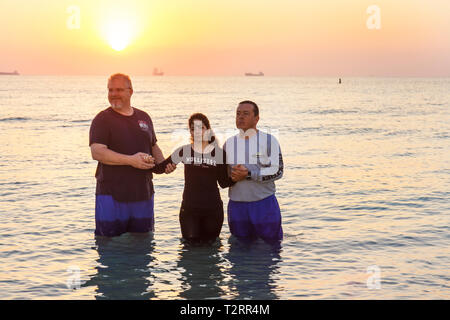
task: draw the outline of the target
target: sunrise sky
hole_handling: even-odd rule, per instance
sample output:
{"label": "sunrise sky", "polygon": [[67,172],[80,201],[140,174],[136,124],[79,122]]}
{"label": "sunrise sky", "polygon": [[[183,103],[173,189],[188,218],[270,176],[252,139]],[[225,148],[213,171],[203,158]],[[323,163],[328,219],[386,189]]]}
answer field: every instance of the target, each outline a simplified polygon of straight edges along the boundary
{"label": "sunrise sky", "polygon": [[[18,70],[21,74],[38,75],[104,75],[116,71],[137,75],[151,75],[154,67],[160,68],[168,75],[194,75],[231,76],[251,72],[263,71],[266,75],[285,76],[450,76],[450,0],[325,0],[306,1],[298,0],[135,0],[117,1],[67,0],[0,0],[0,71]],[[371,15],[365,11],[373,4],[380,8],[381,29],[369,29],[366,24]],[[76,12],[68,10],[72,5],[79,9],[79,29],[77,25]]]}

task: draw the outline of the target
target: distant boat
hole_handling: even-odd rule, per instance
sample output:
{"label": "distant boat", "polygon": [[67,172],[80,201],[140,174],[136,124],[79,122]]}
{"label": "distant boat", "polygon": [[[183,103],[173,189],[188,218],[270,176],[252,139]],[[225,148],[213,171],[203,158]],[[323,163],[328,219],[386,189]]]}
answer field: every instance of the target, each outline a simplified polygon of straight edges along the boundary
{"label": "distant boat", "polygon": [[256,74],[254,73],[245,73],[245,76],[264,76],[264,73],[262,72],[260,72]]}
{"label": "distant boat", "polygon": [[158,71],[158,68],[154,68],[153,71],[153,76],[163,76],[164,74],[164,72],[160,71]]}
{"label": "distant boat", "polygon": [[16,71],[12,72],[0,72],[0,75],[18,75],[20,74]]}

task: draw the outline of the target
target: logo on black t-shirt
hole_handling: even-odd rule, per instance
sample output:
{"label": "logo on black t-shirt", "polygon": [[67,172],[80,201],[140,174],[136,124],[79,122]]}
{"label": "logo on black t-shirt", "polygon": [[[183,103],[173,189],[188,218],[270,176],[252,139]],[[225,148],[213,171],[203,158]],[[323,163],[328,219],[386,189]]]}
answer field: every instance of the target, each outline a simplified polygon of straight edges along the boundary
{"label": "logo on black t-shirt", "polygon": [[149,127],[147,123],[148,122],[142,121],[144,120],[140,120],[138,121],[140,128],[144,131],[148,131]]}

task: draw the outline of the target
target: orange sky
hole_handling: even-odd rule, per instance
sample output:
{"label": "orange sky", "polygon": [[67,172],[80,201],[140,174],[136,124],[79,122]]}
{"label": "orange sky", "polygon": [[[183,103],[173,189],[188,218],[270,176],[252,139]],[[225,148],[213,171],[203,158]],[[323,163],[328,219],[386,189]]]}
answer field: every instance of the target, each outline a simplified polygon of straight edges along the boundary
{"label": "orange sky", "polygon": [[[245,72],[264,71],[267,75],[330,76],[450,76],[450,1],[446,0],[318,0],[314,1],[286,0],[160,0],[153,1],[115,0],[89,1],[85,0],[0,0],[0,71],[12,71],[16,69],[23,74],[103,75],[118,71],[136,75],[150,75],[154,67],[162,68],[167,75],[241,75]],[[115,51],[108,40],[108,30],[120,21],[127,26],[128,47],[121,51]],[[381,30],[369,30],[365,23],[370,16],[365,9],[374,4],[379,5],[381,16]],[[68,29],[67,24],[71,14],[65,10],[72,5],[80,7],[80,29]]]}

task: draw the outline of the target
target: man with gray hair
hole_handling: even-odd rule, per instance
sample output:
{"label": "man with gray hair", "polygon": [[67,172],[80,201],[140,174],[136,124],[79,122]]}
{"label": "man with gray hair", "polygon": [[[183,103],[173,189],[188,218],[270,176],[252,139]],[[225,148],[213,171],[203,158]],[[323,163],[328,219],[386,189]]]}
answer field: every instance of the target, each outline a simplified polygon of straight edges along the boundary
{"label": "man with gray hair", "polygon": [[[95,234],[101,236],[118,236],[126,232],[145,233],[154,230],[154,192],[151,169],[157,164],[164,161],[164,156],[158,145],[151,118],[146,112],[131,106],[131,98],[133,91],[130,77],[124,74],[118,73],[111,76],[108,80],[108,99],[111,106],[97,114],[93,120],[90,128],[89,143],[93,159],[98,161],[97,169],[95,175],[97,180],[96,191],[96,204],[95,211],[96,225]],[[175,165],[169,164],[164,172],[169,173],[175,170]]]}

